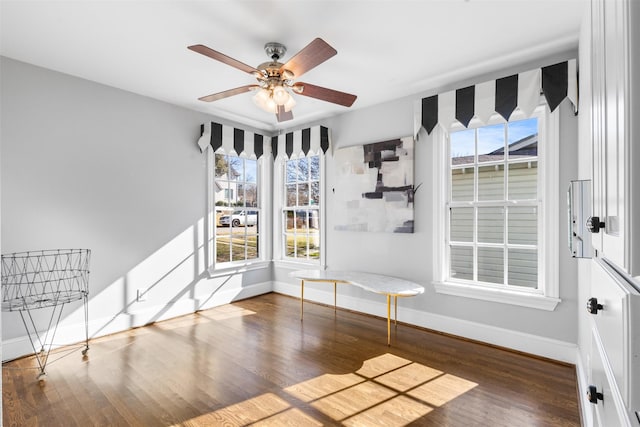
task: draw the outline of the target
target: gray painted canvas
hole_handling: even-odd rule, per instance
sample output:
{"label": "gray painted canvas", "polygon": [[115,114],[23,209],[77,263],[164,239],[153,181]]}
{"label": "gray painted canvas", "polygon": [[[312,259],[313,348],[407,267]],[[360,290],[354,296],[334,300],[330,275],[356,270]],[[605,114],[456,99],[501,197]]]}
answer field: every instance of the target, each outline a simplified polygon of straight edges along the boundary
{"label": "gray painted canvas", "polygon": [[414,227],[414,149],[414,139],[412,136],[346,148],[336,150],[335,157],[339,185],[335,188],[337,202],[335,230],[402,233],[413,233]]}

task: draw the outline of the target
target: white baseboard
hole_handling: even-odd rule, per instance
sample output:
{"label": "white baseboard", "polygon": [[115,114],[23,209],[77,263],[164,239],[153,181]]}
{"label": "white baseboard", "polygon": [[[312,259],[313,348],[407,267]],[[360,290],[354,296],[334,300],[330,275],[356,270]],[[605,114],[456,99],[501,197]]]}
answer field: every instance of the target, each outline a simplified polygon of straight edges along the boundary
{"label": "white baseboard", "polygon": [[[89,338],[96,338],[152,323],[180,316],[226,304],[234,301],[272,292],[272,282],[263,282],[245,287],[221,290],[212,295],[205,295],[194,298],[183,299],[162,305],[147,307],[145,309],[121,313],[111,318],[90,319],[89,324]],[[84,342],[85,338],[85,323],[63,324],[61,323],[56,333],[55,342],[52,348]],[[33,349],[27,335],[2,341],[2,360],[6,361],[34,353]]]}
{"label": "white baseboard", "polygon": [[[572,364],[576,363],[576,352],[577,348],[575,344],[549,338],[482,324],[412,309],[399,307],[398,312],[398,321],[458,336],[539,356]],[[386,318],[386,301],[382,296],[379,302],[370,299],[365,300],[344,295],[338,295],[338,306],[344,308]],[[325,304],[333,305],[333,292],[331,286],[324,290],[305,286],[305,300],[314,301]],[[274,282],[273,291],[296,297],[300,297],[300,285],[281,282]]]}
{"label": "white baseboard", "polygon": [[[575,344],[538,336],[412,309],[399,307],[398,321],[442,332],[568,363],[576,364],[579,359],[576,354],[577,348]],[[175,301],[162,306],[156,306],[117,315],[113,318],[92,319],[89,324],[89,337],[95,338],[141,326],[154,322],[168,319],[274,291],[279,293],[296,297],[300,296],[300,285],[281,282],[263,282],[254,285],[221,291],[209,296],[202,296]],[[338,307],[386,318],[386,303],[383,297],[378,301],[338,295]],[[33,353],[27,335],[2,342],[2,361],[10,360]],[[60,326],[55,339],[57,346],[73,344],[84,340],[84,324]],[[306,287],[305,300],[333,305],[333,293],[331,289],[323,290]]]}

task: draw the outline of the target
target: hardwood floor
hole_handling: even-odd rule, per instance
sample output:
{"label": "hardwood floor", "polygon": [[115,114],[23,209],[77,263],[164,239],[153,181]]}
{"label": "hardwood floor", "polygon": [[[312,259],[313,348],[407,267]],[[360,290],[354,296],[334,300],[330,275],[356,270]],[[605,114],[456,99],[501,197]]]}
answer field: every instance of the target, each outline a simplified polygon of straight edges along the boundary
{"label": "hardwood floor", "polygon": [[84,361],[78,349],[48,365],[46,382],[40,386],[32,357],[3,364],[3,420],[5,426],[232,426],[256,425],[289,426],[337,425],[360,426],[368,425],[483,426],[580,426],[574,367],[535,358],[403,325],[393,330],[391,347],[386,346],[386,320],[305,302],[305,321],[300,323],[298,299],[276,294],[269,294],[91,341],[89,355]]}

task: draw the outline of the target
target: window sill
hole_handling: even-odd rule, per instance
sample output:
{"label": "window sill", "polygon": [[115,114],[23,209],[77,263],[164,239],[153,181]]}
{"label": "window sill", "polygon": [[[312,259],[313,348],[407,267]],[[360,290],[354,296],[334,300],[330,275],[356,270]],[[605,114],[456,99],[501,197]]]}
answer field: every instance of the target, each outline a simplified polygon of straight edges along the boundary
{"label": "window sill", "polygon": [[237,274],[260,269],[268,268],[270,261],[260,261],[256,262],[238,265],[215,269],[216,268],[209,268],[207,271],[209,278],[212,278]]}
{"label": "window sill", "polygon": [[318,262],[310,262],[287,260],[273,260],[275,266],[279,268],[284,268],[294,270],[310,269],[315,270],[315,269],[320,270],[325,270],[326,266],[323,265]]}
{"label": "window sill", "polygon": [[450,282],[433,282],[435,289],[437,293],[464,297],[488,301],[520,306],[549,311],[554,311],[561,299],[537,294],[530,294],[501,289],[482,288],[475,286]]}

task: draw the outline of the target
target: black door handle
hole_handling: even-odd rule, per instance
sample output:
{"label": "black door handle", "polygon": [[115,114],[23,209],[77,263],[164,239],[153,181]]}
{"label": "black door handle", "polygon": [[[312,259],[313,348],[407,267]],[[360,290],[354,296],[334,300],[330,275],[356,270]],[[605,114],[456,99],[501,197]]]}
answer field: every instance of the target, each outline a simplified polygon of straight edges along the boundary
{"label": "black door handle", "polygon": [[600,229],[602,229],[606,226],[604,222],[600,220],[600,218],[596,216],[592,216],[587,219],[586,224],[587,229],[592,233],[599,233]]}
{"label": "black door handle", "polygon": [[587,306],[586,304],[587,311],[591,314],[597,314],[598,310],[602,310],[603,309],[603,305],[598,303],[598,302],[597,298],[593,297],[587,301]]}
{"label": "black door handle", "polygon": [[587,391],[587,397],[590,403],[597,404],[599,400],[603,400],[603,394],[599,392],[597,392],[597,388],[593,385],[589,385]]}

